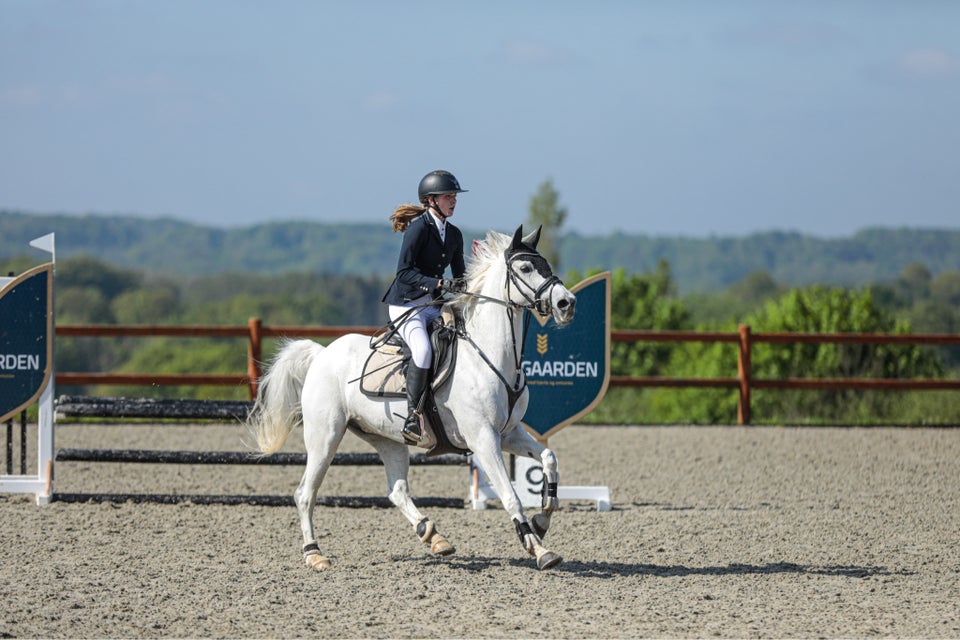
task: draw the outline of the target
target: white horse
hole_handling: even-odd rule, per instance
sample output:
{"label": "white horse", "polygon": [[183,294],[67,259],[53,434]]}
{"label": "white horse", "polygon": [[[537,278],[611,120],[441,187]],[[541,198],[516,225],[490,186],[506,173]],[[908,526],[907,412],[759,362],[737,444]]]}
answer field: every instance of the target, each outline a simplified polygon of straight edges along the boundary
{"label": "white horse", "polygon": [[[573,320],[576,298],[553,273],[549,264],[536,250],[541,229],[523,238],[521,225],[512,237],[490,231],[485,240],[477,243],[466,276],[466,291],[449,302],[463,314],[465,331],[459,343],[457,361],[448,383],[436,392],[437,405],[451,445],[472,451],[513,522],[523,547],[543,570],[558,564],[562,557],[544,548],[542,542],[550,523],[550,515],[558,506],[556,491],[559,475],[556,455],[518,426],[528,404],[529,395],[521,368],[524,308],[551,315],[559,326]],[[405,398],[372,398],[363,394],[357,381],[370,350],[370,337],[351,333],[324,347],[309,339],[285,342],[263,376],[249,424],[262,454],[277,452],[295,426],[303,425],[307,460],[304,475],[294,495],[302,529],[304,562],[313,569],[326,570],[332,565],[321,553],[314,534],[313,513],[318,490],[347,428],[374,447],[385,465],[389,500],[402,512],[420,538],[437,555],[449,555],[456,550],[415,506],[408,488],[409,452],[401,433],[407,408]],[[504,464],[503,451],[539,460],[544,470],[543,510],[528,522]]]}

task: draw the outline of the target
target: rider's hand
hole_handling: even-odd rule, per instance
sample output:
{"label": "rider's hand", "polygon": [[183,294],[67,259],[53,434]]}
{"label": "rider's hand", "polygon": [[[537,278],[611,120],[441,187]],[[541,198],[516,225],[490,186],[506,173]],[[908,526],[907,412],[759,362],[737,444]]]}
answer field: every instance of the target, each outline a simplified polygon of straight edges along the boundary
{"label": "rider's hand", "polygon": [[440,289],[443,291],[456,294],[465,291],[466,287],[466,283],[463,278],[449,279],[444,278],[440,280]]}

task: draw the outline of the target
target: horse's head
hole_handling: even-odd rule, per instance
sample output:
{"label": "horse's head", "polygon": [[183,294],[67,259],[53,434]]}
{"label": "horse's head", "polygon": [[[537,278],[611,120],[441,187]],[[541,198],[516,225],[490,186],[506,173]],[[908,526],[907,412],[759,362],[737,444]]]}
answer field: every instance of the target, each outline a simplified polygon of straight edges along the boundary
{"label": "horse's head", "polygon": [[522,224],[517,229],[509,246],[504,253],[507,271],[507,294],[511,303],[534,310],[543,315],[552,315],[557,325],[562,326],[572,321],[575,313],[576,298],[553,272],[551,265],[536,249],[540,237],[541,227],[524,237]]}

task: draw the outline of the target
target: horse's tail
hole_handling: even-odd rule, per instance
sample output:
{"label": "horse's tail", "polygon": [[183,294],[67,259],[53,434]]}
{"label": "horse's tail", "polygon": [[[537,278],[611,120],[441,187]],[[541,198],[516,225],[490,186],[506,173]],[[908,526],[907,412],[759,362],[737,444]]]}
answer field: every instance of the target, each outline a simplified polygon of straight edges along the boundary
{"label": "horse's tail", "polygon": [[264,454],[274,453],[280,449],[293,429],[302,423],[301,395],[305,376],[314,358],[325,347],[311,340],[289,340],[281,343],[280,349],[259,381],[256,401],[247,423],[248,428],[255,438],[259,450]]}

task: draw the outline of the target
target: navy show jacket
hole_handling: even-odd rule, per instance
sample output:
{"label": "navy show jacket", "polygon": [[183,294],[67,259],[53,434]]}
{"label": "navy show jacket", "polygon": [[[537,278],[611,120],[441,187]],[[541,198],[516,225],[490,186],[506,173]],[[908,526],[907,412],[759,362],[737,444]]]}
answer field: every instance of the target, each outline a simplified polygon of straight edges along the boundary
{"label": "navy show jacket", "polygon": [[436,290],[438,282],[443,276],[447,266],[451,267],[453,277],[459,278],[465,275],[465,264],[463,250],[463,239],[461,231],[449,221],[446,223],[445,240],[441,241],[439,231],[431,214],[425,212],[412,220],[404,233],[397,269],[396,276],[382,300],[389,305],[404,305]]}

